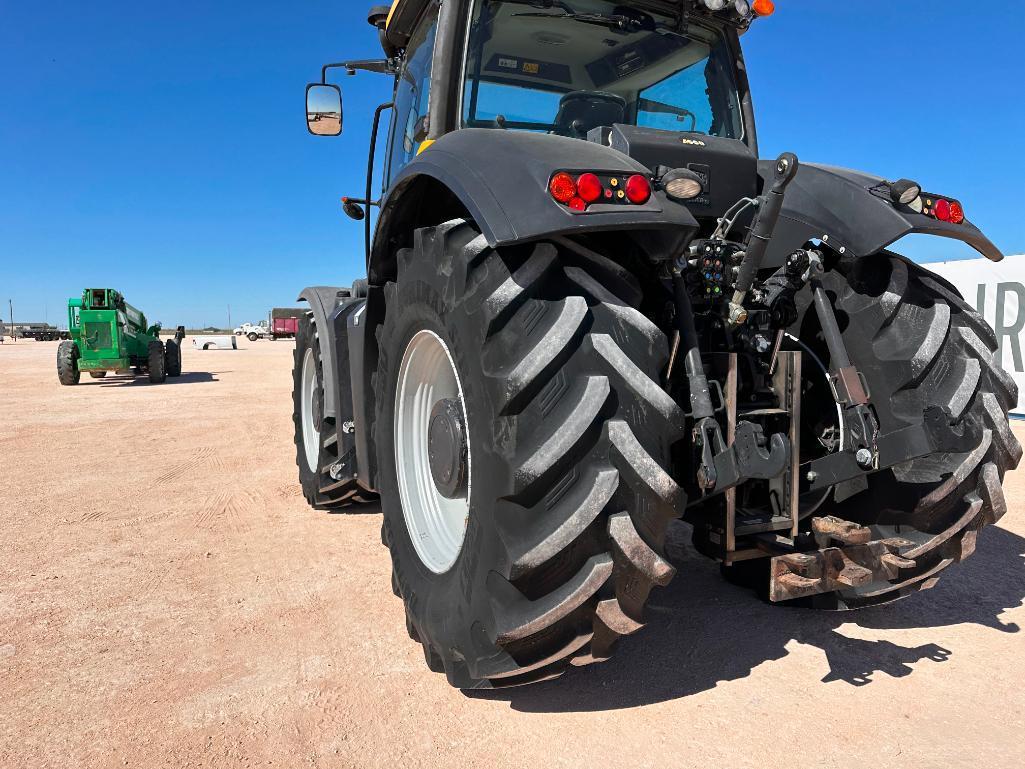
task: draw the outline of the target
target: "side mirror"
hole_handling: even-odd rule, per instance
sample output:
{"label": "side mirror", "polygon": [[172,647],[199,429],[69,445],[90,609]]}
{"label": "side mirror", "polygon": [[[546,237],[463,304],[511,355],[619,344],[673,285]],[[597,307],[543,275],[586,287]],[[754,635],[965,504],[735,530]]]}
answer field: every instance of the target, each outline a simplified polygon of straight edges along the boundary
{"label": "side mirror", "polygon": [[306,107],[308,132],[316,136],[336,136],[342,134],[342,95],[338,86],[331,84],[308,84],[306,91]]}

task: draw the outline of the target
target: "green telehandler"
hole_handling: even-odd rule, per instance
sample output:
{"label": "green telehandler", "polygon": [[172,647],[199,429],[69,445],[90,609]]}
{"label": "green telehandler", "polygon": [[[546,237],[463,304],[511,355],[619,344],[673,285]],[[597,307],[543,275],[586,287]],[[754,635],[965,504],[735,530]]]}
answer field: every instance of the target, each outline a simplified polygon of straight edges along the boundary
{"label": "green telehandler", "polygon": [[163,383],[167,377],[181,376],[181,343],[185,335],[184,326],[179,326],[174,337],[165,343],[160,342],[161,324],[148,325],[144,314],[127,303],[122,294],[114,289],[85,289],[81,297],[71,298],[68,303],[68,320],[71,339],[61,343],[58,349],[57,366],[59,381],[64,386],[78,385],[83,371],[95,379],[105,378],[108,373],[147,375],[152,384]]}

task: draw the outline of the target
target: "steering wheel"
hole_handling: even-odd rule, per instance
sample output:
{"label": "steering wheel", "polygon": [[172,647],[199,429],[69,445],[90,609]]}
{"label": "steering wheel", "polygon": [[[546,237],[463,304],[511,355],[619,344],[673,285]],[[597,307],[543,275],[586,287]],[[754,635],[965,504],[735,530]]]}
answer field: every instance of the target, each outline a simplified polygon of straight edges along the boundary
{"label": "steering wheel", "polygon": [[555,120],[555,133],[573,138],[586,138],[588,132],[596,127],[624,122],[626,111],[626,100],[617,94],[599,91],[574,91],[566,94],[561,98],[559,112]]}

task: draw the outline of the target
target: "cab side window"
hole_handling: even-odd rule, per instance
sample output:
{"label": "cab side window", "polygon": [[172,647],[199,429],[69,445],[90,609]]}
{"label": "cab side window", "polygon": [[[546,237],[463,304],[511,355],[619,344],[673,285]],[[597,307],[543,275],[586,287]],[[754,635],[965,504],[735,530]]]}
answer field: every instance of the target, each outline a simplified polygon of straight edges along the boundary
{"label": "cab side window", "polygon": [[438,4],[432,4],[420,21],[407,47],[395,97],[395,107],[391,132],[391,148],[387,175],[388,185],[415,156],[425,136],[425,121],[429,107],[430,82],[438,19]]}

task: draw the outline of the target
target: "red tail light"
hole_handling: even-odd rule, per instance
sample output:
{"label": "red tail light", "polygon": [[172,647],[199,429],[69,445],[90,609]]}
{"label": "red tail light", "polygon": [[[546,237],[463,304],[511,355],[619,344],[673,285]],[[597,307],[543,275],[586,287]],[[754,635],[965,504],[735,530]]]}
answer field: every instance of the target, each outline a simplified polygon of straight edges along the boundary
{"label": "red tail light", "polygon": [[592,173],[587,173],[580,176],[576,183],[578,196],[586,203],[593,203],[600,199],[604,193],[604,189],[601,181],[598,176]]}
{"label": "red tail light", "polygon": [[577,186],[576,182],[572,176],[565,172],[561,172],[554,175],[551,180],[549,189],[552,196],[555,200],[567,206],[577,195]]}
{"label": "red tail light", "polygon": [[650,199],[652,191],[650,181],[642,175],[634,175],[629,178],[626,184],[626,196],[633,204],[644,204]]}
{"label": "red tail light", "polygon": [[549,182],[548,190],[553,199],[575,213],[587,212],[593,204],[603,204],[607,206],[634,205],[645,205],[653,196],[652,181],[644,175],[621,176],[617,174],[600,172],[585,172],[580,174],[564,171],[554,173]]}
{"label": "red tail light", "polygon": [[941,199],[936,201],[933,209],[934,217],[941,221],[947,222],[951,221],[951,204],[945,200]]}
{"label": "red tail light", "polygon": [[958,201],[951,201],[949,205],[949,222],[956,224],[961,224],[964,222],[965,218],[963,207]]}

